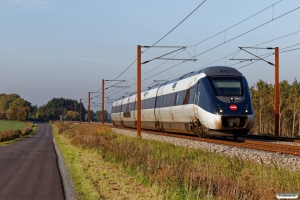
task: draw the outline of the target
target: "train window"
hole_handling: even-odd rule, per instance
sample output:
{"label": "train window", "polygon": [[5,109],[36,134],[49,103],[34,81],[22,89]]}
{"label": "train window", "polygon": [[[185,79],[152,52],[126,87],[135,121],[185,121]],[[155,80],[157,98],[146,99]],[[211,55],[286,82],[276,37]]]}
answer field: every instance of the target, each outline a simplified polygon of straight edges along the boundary
{"label": "train window", "polygon": [[144,109],[147,109],[148,107],[148,99],[143,100],[145,101],[144,105]]}
{"label": "train window", "polygon": [[196,90],[196,85],[192,86],[190,89],[190,93],[189,104],[194,104],[194,98]]}
{"label": "train window", "polygon": [[177,96],[176,105],[182,105],[182,103],[184,99],[186,91],[184,90],[179,92],[178,91]]}
{"label": "train window", "polygon": [[126,107],[126,108],[125,112],[129,112],[130,104],[129,102]]}
{"label": "train window", "polygon": [[176,93],[172,93],[171,95],[170,93],[170,106],[174,106],[175,104]]}
{"label": "train window", "polygon": [[163,107],[168,107],[169,105],[169,96],[167,93],[165,96],[164,94],[164,98],[163,101],[164,99],[163,103]]}
{"label": "train window", "polygon": [[210,82],[217,96],[240,96],[244,95],[242,80],[242,77],[209,77]]}
{"label": "train window", "polygon": [[135,109],[135,102],[132,102],[130,107],[130,111],[136,110]]}
{"label": "train window", "polygon": [[159,96],[159,102],[158,106],[159,108],[163,107],[163,96]]}
{"label": "train window", "polygon": [[190,93],[190,89],[187,89],[185,95],[182,105],[188,104],[189,103]]}

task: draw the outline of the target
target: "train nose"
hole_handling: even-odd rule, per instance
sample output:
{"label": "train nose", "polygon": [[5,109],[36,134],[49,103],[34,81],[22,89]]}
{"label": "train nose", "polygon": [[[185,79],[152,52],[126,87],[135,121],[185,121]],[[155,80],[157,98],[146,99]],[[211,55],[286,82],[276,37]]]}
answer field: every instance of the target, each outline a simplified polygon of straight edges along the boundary
{"label": "train nose", "polygon": [[240,125],[240,118],[228,118],[228,124],[230,128],[238,128]]}

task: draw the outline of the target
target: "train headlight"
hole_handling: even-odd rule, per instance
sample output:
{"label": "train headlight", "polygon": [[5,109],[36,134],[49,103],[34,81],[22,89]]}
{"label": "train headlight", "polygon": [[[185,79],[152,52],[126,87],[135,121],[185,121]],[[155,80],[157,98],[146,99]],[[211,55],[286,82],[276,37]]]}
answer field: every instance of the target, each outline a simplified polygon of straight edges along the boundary
{"label": "train headlight", "polygon": [[218,111],[221,113],[223,113],[223,110],[221,109]]}
{"label": "train headlight", "polygon": [[248,110],[246,108],[245,112],[248,113]]}

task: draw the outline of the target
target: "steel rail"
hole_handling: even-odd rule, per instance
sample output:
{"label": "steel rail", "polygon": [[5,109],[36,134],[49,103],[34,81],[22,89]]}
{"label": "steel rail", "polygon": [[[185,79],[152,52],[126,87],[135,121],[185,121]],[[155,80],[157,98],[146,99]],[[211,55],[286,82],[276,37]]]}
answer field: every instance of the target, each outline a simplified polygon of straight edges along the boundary
{"label": "steel rail", "polygon": [[281,141],[292,142],[300,143],[300,138],[291,138],[276,136],[278,137],[272,136],[268,136],[252,135],[246,135],[241,137],[246,138],[254,138],[258,139],[273,140]]}

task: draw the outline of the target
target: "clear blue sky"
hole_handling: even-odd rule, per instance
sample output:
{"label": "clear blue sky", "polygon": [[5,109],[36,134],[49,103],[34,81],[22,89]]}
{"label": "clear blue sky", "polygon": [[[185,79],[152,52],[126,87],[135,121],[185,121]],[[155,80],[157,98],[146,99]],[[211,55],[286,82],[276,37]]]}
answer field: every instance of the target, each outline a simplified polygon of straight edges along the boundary
{"label": "clear blue sky", "polygon": [[[45,104],[54,97],[61,97],[74,99],[87,98],[88,91],[96,92],[100,89],[102,79],[114,79],[136,59],[136,45],[152,45],[173,28],[200,4],[203,0],[143,1],[134,0],[120,1],[91,0],[87,1],[33,0],[0,0],[0,93],[16,93],[33,104],[39,106]],[[197,57],[197,62],[187,62],[151,78],[148,78],[182,61],[169,61],[157,60],[142,66],[143,73],[153,70],[142,77],[150,79],[143,82],[143,88],[149,85],[155,80],[165,80],[203,67],[210,63],[238,50],[238,46],[253,46],[300,30],[300,8],[280,18],[275,18],[300,6],[300,0],[283,0],[276,4],[277,0],[225,0],[207,0],[203,5],[157,45],[180,46],[191,46],[219,32],[224,32],[209,40],[190,48],[176,56],[176,58],[188,58],[206,51],[220,44],[224,44]],[[300,50],[280,54],[280,80],[287,79],[290,83],[296,78],[300,81]],[[261,78],[269,83],[274,83],[274,71],[272,66],[261,61],[246,67],[239,69],[247,78],[250,85],[254,85]],[[273,47],[277,46],[282,49],[289,46],[300,43],[300,32],[287,37],[261,45],[261,47]],[[152,48],[143,54],[142,59],[144,61],[166,53],[173,49],[156,49]],[[123,85],[131,85],[135,83],[136,63],[118,79],[132,80]],[[112,98],[118,98],[124,95],[126,91],[132,92],[136,90],[136,85],[117,93],[118,89],[107,89],[106,95]],[[238,61],[229,61],[232,55],[210,65],[232,65]],[[231,29],[225,30],[233,25],[274,4],[275,5]],[[273,19],[273,21],[229,42],[233,38]],[[239,52],[234,58],[254,58],[247,53]],[[258,55],[271,52],[270,50],[250,50]],[[267,60],[274,62],[274,56],[269,56]],[[232,66],[238,68],[248,63],[239,64]],[[101,102],[100,98],[95,98],[91,101]],[[101,110],[99,106],[93,110]],[[299,48],[299,45],[289,49]]]}

